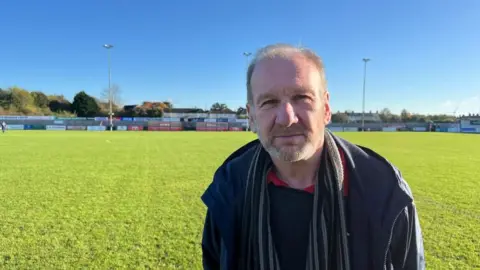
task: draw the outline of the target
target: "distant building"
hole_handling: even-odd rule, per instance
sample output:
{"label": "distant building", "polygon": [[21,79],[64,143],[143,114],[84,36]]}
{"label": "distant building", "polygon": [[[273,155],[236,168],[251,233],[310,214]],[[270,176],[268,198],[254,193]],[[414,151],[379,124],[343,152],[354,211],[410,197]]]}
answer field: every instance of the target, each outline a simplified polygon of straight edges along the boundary
{"label": "distant building", "polygon": [[226,110],[219,112],[211,112],[196,108],[173,108],[171,109],[166,109],[164,112],[164,117],[167,118],[223,118],[236,118],[236,113],[230,110]]}
{"label": "distant building", "polygon": [[[364,114],[364,121],[367,122],[373,123],[377,122],[381,122],[380,114],[376,113],[369,112]],[[362,120],[362,113],[348,112],[346,112],[346,113],[348,117],[348,122],[353,123],[360,123]]]}
{"label": "distant building", "polygon": [[164,112],[164,116],[162,117],[169,118],[206,118],[208,117],[208,113],[201,109],[197,108],[171,108],[169,109],[165,109]]}

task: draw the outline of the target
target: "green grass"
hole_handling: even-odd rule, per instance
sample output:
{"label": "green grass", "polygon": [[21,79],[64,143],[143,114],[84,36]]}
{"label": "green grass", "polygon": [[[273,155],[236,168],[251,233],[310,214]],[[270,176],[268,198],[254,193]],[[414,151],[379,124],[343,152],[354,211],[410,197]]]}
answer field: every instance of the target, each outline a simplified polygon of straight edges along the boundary
{"label": "green grass", "polygon": [[[199,197],[209,183],[216,168],[231,152],[254,137],[248,133],[185,133],[118,132],[110,133],[76,132],[16,131],[0,135],[0,268],[37,269],[106,269],[110,268],[201,269],[201,233],[205,209]],[[414,192],[424,234],[428,269],[480,269],[480,135],[410,133],[341,133],[340,136],[373,149],[386,157],[400,168]]]}

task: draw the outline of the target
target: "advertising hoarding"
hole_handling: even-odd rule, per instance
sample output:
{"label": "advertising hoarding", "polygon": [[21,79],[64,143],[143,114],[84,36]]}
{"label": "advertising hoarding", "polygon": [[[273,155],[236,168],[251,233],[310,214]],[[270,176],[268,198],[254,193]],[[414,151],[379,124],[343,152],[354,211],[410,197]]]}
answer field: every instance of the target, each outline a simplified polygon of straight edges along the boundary
{"label": "advertising hoarding", "polygon": [[105,131],[106,129],[106,127],[104,126],[87,126],[87,130],[90,131]]}
{"label": "advertising hoarding", "polygon": [[7,130],[24,130],[24,125],[15,125],[7,124]]}
{"label": "advertising hoarding", "polygon": [[143,131],[144,129],[144,127],[143,126],[135,125],[131,125],[127,127],[127,130],[130,131]]}
{"label": "advertising hoarding", "polygon": [[70,130],[86,130],[86,126],[67,126],[67,128],[65,129]]}
{"label": "advertising hoarding", "polygon": [[64,125],[47,125],[46,128],[46,130],[55,131],[64,131],[66,130],[66,126]]}

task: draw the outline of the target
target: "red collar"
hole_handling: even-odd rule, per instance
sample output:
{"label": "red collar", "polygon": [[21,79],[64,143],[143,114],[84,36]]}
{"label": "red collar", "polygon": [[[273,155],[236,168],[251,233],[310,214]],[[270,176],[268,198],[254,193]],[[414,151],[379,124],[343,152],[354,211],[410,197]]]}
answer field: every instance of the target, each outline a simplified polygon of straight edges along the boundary
{"label": "red collar", "polygon": [[[343,183],[344,185],[343,190],[344,196],[348,196],[348,173],[346,161],[344,152],[339,146],[339,151],[344,171],[344,176]],[[283,187],[289,187],[289,185],[284,181],[279,178],[278,177],[271,169],[267,175],[267,179],[268,183],[271,183],[276,186]],[[311,185],[302,190],[313,194],[315,186]]]}

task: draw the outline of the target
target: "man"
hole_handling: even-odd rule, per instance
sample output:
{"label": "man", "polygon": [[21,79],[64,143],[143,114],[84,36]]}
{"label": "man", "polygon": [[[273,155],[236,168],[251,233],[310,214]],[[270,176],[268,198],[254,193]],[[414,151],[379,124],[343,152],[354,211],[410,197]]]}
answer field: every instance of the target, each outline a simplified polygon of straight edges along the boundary
{"label": "man", "polygon": [[385,159],[370,149],[354,145],[332,134],[326,127],[331,118],[331,110],[322,60],[311,50],[279,44],[265,47],[258,52],[249,67],[247,77],[248,110],[250,125],[259,138],[234,152],[216,171],[213,181],[201,198],[208,208],[204,228],[202,245],[204,269],[278,270],[305,269],[424,269],[423,240],[411,191],[398,170]]}
{"label": "man", "polygon": [[2,133],[5,133],[7,126],[5,122],[3,121],[1,124]]}

